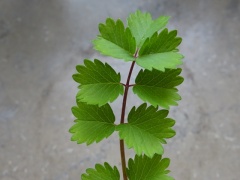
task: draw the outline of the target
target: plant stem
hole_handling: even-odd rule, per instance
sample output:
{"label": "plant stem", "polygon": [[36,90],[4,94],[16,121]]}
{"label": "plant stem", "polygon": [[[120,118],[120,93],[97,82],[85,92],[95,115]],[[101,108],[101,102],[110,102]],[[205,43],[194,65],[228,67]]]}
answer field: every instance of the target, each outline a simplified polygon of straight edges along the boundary
{"label": "plant stem", "polygon": [[120,147],[121,161],[122,167],[123,179],[126,180],[127,180],[126,167],[125,153],[124,146],[124,141],[122,140],[120,140]]}
{"label": "plant stem", "polygon": [[121,124],[124,123],[125,111],[126,107],[126,103],[127,99],[128,91],[130,85],[129,84],[132,72],[135,62],[136,61],[133,61],[130,68],[126,84],[125,85],[125,89],[123,98],[122,109],[121,118],[121,122],[120,122]]}
{"label": "plant stem", "polygon": [[[121,119],[120,123],[122,124],[124,123],[125,115],[126,104],[127,100],[128,90],[130,86],[129,84],[130,80],[134,65],[135,65],[135,61],[133,61],[130,68],[126,84],[125,85],[125,89],[123,98],[122,107]],[[122,140],[120,140],[120,150],[122,166],[123,179],[126,180],[127,180],[126,167],[125,152],[124,145],[124,141]]]}

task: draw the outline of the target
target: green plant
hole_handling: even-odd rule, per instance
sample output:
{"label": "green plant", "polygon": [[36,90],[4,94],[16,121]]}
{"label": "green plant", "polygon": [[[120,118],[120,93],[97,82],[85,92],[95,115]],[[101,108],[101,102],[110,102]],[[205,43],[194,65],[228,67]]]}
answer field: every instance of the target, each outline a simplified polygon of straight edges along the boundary
{"label": "green plant", "polygon": [[[72,135],[71,140],[80,144],[85,142],[88,146],[94,142],[99,142],[105,138],[109,137],[114,131],[118,131],[120,139],[120,150],[122,166],[123,180],[172,180],[173,178],[168,175],[169,172],[168,168],[170,161],[168,158],[162,158],[163,150],[162,144],[166,144],[166,138],[170,138],[174,136],[175,132],[172,128],[175,122],[172,118],[167,118],[168,110],[171,105],[177,105],[177,101],[181,99],[176,87],[183,82],[183,78],[179,76],[181,69],[176,67],[182,63],[183,56],[179,53],[177,48],[181,42],[181,38],[177,36],[177,30],[170,31],[163,29],[168,22],[169,17],[162,16],[153,21],[150,14],[138,11],[128,16],[127,23],[128,27],[126,28],[121,20],[115,21],[109,17],[104,24],[99,24],[100,35],[93,42],[94,48],[102,54],[108,56],[123,60],[131,63],[126,83],[121,83],[121,76],[111,66],[96,59],[94,61],[84,60],[84,65],[77,65],[77,73],[73,75],[73,79],[79,84],[79,91],[76,97],[78,105],[72,108],[72,113],[76,118],[75,123],[69,130]],[[104,165],[97,164],[94,169],[87,169],[85,174],[80,177],[84,180],[120,180],[120,175],[118,169],[105,162]],[[128,115],[127,122],[125,120],[125,112],[128,93],[130,87],[137,96],[144,101],[149,103],[149,106],[145,103],[137,107],[133,107]],[[114,101],[119,95],[123,95],[120,124],[114,124],[115,118],[113,111],[108,103]],[[126,165],[124,143],[129,148],[133,148],[136,154],[134,159],[128,159],[128,168]],[[142,68],[135,79],[135,84],[130,84],[131,73],[136,64]]]}

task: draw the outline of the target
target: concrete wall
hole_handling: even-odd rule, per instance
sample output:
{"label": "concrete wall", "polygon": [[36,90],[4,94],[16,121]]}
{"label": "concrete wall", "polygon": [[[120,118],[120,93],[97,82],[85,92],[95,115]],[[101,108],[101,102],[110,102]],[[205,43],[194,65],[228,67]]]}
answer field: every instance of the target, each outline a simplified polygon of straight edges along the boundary
{"label": "concrete wall", "polygon": [[[116,133],[109,139],[90,146],[80,145],[70,141],[68,130],[74,120],[70,110],[71,106],[75,105],[75,95],[77,91],[77,84],[73,82],[71,76],[75,71],[75,64],[81,64],[84,58],[98,58],[108,62],[121,72],[126,72],[130,64],[109,58],[101,57],[99,53],[92,50],[91,40],[98,34],[98,23],[103,22],[107,16],[125,19],[129,13],[138,9],[151,12],[154,18],[163,15],[170,15],[171,19],[168,27],[172,29],[177,28],[183,40],[180,50],[185,56],[183,68],[184,84],[179,88],[183,99],[178,106],[171,110],[170,116],[177,120],[175,127],[177,134],[165,147],[165,156],[171,158],[171,175],[178,180],[239,180],[240,174],[240,129],[239,125],[240,105],[240,9],[240,0],[234,0],[130,0],[100,0],[0,0],[0,180],[68,180],[78,179],[87,167],[93,167],[95,163],[109,162],[120,167],[120,163],[118,141]],[[131,94],[129,98],[127,111],[134,105],[141,104],[138,98]],[[119,117],[121,98],[112,105],[115,113]],[[132,157],[133,151],[127,151],[127,156]],[[134,69],[134,77],[138,70]],[[125,82],[126,75],[122,75]]]}

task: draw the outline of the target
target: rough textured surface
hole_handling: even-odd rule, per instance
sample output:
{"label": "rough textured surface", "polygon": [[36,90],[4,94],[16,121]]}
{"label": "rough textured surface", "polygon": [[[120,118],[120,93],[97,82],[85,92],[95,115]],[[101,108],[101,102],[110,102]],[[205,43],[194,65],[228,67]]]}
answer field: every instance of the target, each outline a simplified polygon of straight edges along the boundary
{"label": "rough textured surface", "polygon": [[[81,63],[84,58],[102,58],[98,53],[91,50],[91,41],[98,32],[98,23],[104,21],[106,17],[111,16],[115,18],[126,18],[129,13],[138,9],[151,12],[155,18],[161,15],[168,15],[172,17],[168,27],[179,29],[179,35],[183,37],[183,42],[180,49],[185,56],[183,68],[183,74],[185,81],[180,90],[183,99],[178,107],[172,109],[171,114],[177,121],[175,128],[178,134],[165,147],[165,156],[172,158],[170,169],[176,180],[238,180],[240,176],[240,129],[239,125],[240,105],[240,59],[240,0],[201,0],[197,1],[187,0],[180,1],[156,0],[124,0],[120,1],[94,0],[90,1],[82,0],[73,0],[69,1],[59,0],[0,0],[0,180],[24,180],[68,180],[79,179],[80,174],[84,172],[87,167],[93,167],[96,162],[100,163],[108,161],[119,166],[119,149],[116,133],[109,139],[88,147],[69,141],[70,137],[68,130],[74,119],[69,109],[75,104],[75,95],[77,91],[77,84],[72,81],[71,76],[75,71],[75,65]],[[125,64],[120,61],[109,58],[104,58],[120,71],[124,73],[130,64]],[[129,98],[128,112],[132,105],[137,105],[141,102],[132,93]],[[112,105],[116,114],[119,115],[120,107],[116,104],[122,102],[120,98]],[[128,157],[133,155],[132,151],[127,151]],[[124,82],[127,75],[123,75]],[[134,75],[138,72],[135,68]]]}

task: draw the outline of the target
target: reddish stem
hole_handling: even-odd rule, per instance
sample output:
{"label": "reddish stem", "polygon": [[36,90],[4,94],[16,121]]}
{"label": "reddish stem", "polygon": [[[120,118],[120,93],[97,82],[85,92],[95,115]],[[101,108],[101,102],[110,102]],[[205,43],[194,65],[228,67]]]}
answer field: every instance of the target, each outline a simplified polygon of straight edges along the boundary
{"label": "reddish stem", "polygon": [[[134,65],[135,65],[135,61],[133,61],[131,66],[129,72],[126,84],[125,85],[125,89],[123,99],[122,108],[121,119],[120,123],[123,124],[124,122],[125,116],[126,104],[127,100],[128,90],[130,86],[129,84],[130,80]],[[123,140],[120,140],[120,147],[121,159],[122,165],[123,179],[126,180],[127,180],[126,167],[125,153],[124,142]]]}
{"label": "reddish stem", "polygon": [[133,61],[129,71],[128,77],[127,81],[125,85],[125,89],[123,98],[122,109],[121,118],[121,122],[120,122],[121,124],[124,123],[125,112],[127,99],[128,91],[128,90],[130,86],[129,84],[131,76],[135,62],[136,61]]}
{"label": "reddish stem", "polygon": [[[130,68],[126,84],[123,84],[125,87],[123,99],[122,106],[121,119],[120,124],[124,124],[125,114],[126,105],[128,92],[129,87],[133,85],[129,85],[130,81],[130,80],[135,63],[136,62],[134,61],[133,61]],[[125,151],[124,145],[124,141],[122,140],[120,140],[120,150],[122,166],[123,179],[125,180],[129,179],[127,177],[126,168]],[[138,55],[138,48],[134,55],[135,60],[137,60],[136,59]]]}

